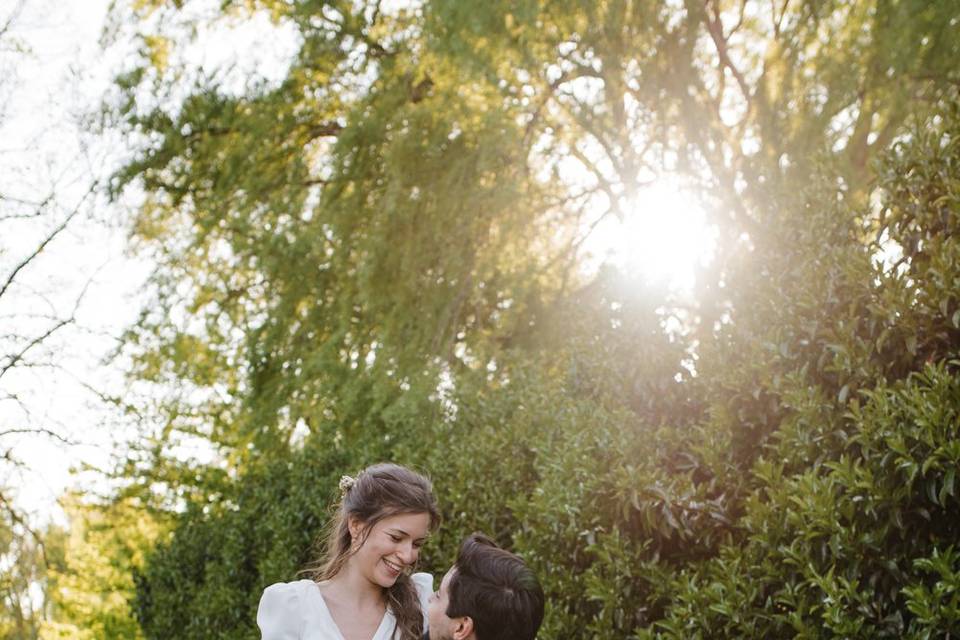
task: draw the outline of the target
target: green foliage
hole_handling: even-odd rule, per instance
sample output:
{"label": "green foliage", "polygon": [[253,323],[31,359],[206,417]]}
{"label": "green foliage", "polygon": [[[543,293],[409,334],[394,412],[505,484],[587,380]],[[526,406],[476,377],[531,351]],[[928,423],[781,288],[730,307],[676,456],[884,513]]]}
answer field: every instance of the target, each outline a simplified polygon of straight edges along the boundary
{"label": "green foliage", "polygon": [[[20,522],[10,522],[7,511],[3,511],[0,520],[0,563],[4,570],[0,574],[0,638],[6,640],[37,639],[44,616],[44,600],[37,597],[37,588],[42,586],[48,560],[40,533],[27,531]],[[63,533],[53,529],[49,534],[51,547],[56,547],[57,538]]]}
{"label": "green foliage", "polygon": [[[796,634],[800,637],[924,637],[933,627],[944,633],[956,633],[955,612],[940,600],[950,593],[951,574],[942,560],[932,565],[928,555],[939,559],[939,549],[949,547],[957,537],[955,476],[960,404],[960,379],[944,365],[927,367],[904,382],[863,393],[864,406],[854,405],[847,419],[851,437],[834,461],[785,475],[782,462],[762,461],[753,469],[761,486],[749,500],[740,523],[744,534],[741,543],[723,549],[719,557],[676,579],[675,603],[657,629],[666,637],[777,637]],[[938,570],[941,581],[928,592],[926,585]],[[927,619],[916,615],[917,607],[926,607]],[[940,611],[934,627],[928,612]]]}
{"label": "green foliage", "polygon": [[244,476],[244,482],[221,494],[209,494],[203,503],[191,503],[179,519],[172,537],[159,541],[152,553],[152,560],[134,574],[137,589],[134,612],[147,637],[214,638],[257,638],[254,617],[262,588],[276,581],[289,580],[312,559],[311,546],[329,515],[328,505],[332,502],[345,461],[342,449],[335,445],[314,443],[286,458],[253,467]]}
{"label": "green foliage", "polygon": [[[440,575],[464,534],[484,529],[535,566],[549,597],[542,638],[937,637],[956,632],[960,299],[960,124],[954,82],[956,8],[945,2],[787,3],[781,15],[748,3],[579,2],[464,3],[439,1],[392,14],[358,3],[251,3],[298,28],[304,42],[284,81],[236,95],[211,80],[178,95],[175,72],[149,59],[122,81],[128,99],[115,110],[124,127],[150,141],[116,179],[146,189],[135,235],[160,258],[154,302],[127,339],[137,378],[179,390],[159,403],[162,435],[131,469],[133,496],[167,506],[175,524],[136,574],[135,616],[146,638],[255,638],[254,611],[264,585],[291,578],[310,560],[339,476],[385,458],[421,469],[435,480],[445,522],[422,556],[423,567]],[[596,216],[622,213],[639,182],[664,170],[680,172],[716,206],[721,258],[702,273],[693,305],[607,268],[589,272],[579,251],[583,232]],[[180,433],[205,441],[217,458],[211,465],[181,463],[162,448]],[[146,108],[131,98],[146,85],[177,98]],[[155,10],[175,19],[179,8],[160,2]]]}
{"label": "green foliage", "polygon": [[39,638],[46,640],[65,638],[76,640],[117,640],[143,637],[129,607],[134,591],[133,572],[143,567],[144,554],[157,540],[160,528],[159,524],[132,501],[119,501],[106,505],[85,504],[77,495],[64,500],[70,520],[69,534],[63,542],[62,557],[56,565],[49,568],[46,592],[49,602],[49,615],[41,626]]}
{"label": "green foliage", "polygon": [[[419,384],[379,418],[384,440],[350,433],[333,420],[277,461],[258,462],[206,503],[192,503],[168,545],[159,546],[139,583],[138,610],[147,637],[252,636],[252,612],[263,585],[292,576],[304,564],[338,476],[386,456],[428,471],[436,483],[446,523],[424,558],[425,567],[440,574],[463,534],[482,528],[525,556],[542,577],[550,606],[543,637],[825,637],[932,637],[955,624],[954,545],[960,413],[953,308],[938,301],[957,299],[953,279],[917,278],[912,270],[877,262],[862,229],[875,230],[877,215],[859,216],[826,188],[810,191],[805,206],[784,221],[783,241],[758,258],[766,272],[760,278],[749,263],[739,273],[738,308],[751,309],[718,328],[714,341],[700,350],[696,377],[681,370],[685,347],[662,332],[654,302],[612,273],[539,317],[538,330],[526,333],[487,366],[451,370],[449,390]],[[902,220],[917,191],[936,194],[935,203],[954,202],[956,175],[937,172],[887,186],[883,209],[890,241],[902,243],[902,228],[929,238],[910,267],[941,263],[955,252],[955,238],[926,231],[930,221],[955,225],[956,205],[931,218],[914,206],[910,225]],[[939,127],[892,152],[889,175],[911,175],[895,168],[938,153],[944,165],[955,161],[958,119],[946,113]],[[197,627],[183,626],[182,612],[192,608]],[[916,349],[906,348],[906,339],[916,330]]]}

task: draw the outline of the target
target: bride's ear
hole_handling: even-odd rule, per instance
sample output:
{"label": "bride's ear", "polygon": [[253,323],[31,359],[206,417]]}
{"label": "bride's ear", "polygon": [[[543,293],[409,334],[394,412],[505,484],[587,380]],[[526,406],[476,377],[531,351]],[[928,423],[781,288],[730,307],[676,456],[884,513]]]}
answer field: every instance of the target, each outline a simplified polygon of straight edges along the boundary
{"label": "bride's ear", "polygon": [[354,516],[349,516],[347,524],[350,535],[351,536],[352,546],[355,547],[359,545],[361,540],[361,536],[364,528],[363,524],[359,519]]}
{"label": "bride's ear", "polygon": [[465,616],[456,619],[452,636],[454,640],[464,640],[473,637],[474,627],[472,618]]}

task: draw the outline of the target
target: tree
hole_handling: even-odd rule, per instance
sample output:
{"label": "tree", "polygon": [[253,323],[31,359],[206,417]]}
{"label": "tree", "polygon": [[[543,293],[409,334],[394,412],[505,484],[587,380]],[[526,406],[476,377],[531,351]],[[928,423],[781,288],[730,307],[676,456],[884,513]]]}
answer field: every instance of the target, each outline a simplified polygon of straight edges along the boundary
{"label": "tree", "polygon": [[6,640],[38,638],[39,629],[44,616],[45,599],[37,587],[42,584],[51,553],[55,555],[58,538],[63,532],[54,530],[47,531],[41,540],[24,534],[21,530],[3,520],[0,524],[0,555],[4,560],[4,571],[0,583],[0,636]]}
{"label": "tree", "polygon": [[[261,2],[250,6],[296,32],[303,42],[284,80],[275,86],[256,84],[240,95],[219,88],[216,76],[182,88],[170,54],[185,45],[179,3],[154,2],[139,11],[160,11],[169,30],[147,33],[144,62],[122,78],[128,97],[116,112],[131,132],[155,140],[118,177],[117,190],[136,178],[149,195],[139,220],[140,237],[162,255],[156,308],[146,313],[139,329],[144,376],[196,383],[210,401],[172,410],[180,424],[203,423],[203,436],[232,449],[259,438],[258,448],[337,405],[356,392],[345,388],[368,358],[373,376],[391,373],[396,386],[436,358],[460,367],[457,351],[484,360],[482,341],[496,349],[530,326],[525,317],[584,286],[577,255],[586,231],[602,216],[622,215],[638,186],[665,172],[679,172],[711,200],[723,240],[716,253],[724,258],[703,275],[697,308],[688,311],[694,325],[709,333],[732,302],[719,286],[739,259],[746,260],[778,221],[777,207],[811,177],[817,156],[830,155],[849,196],[860,203],[871,188],[869,157],[892,140],[910,109],[939,100],[952,81],[956,42],[949,34],[952,7],[925,3],[785,3],[782,12],[750,3],[688,3],[680,10],[643,2],[485,4],[480,9],[442,1],[392,13],[368,5]],[[190,91],[175,111],[134,102],[134,92],[146,86],[157,96]],[[248,10],[227,2],[222,16],[241,16]],[[245,398],[248,414],[236,410],[237,397]],[[305,358],[308,344],[324,345]],[[454,240],[437,247],[436,236]]]}
{"label": "tree", "polygon": [[[0,554],[0,564],[11,569],[10,579],[3,584],[3,610],[0,625],[13,627],[15,637],[36,637],[40,623],[50,610],[44,593],[49,565],[48,543],[56,546],[60,532],[47,524],[51,515],[34,503],[51,471],[36,450],[68,447],[85,438],[77,435],[83,425],[62,420],[66,398],[74,390],[90,391],[98,382],[77,375],[76,360],[84,357],[84,349],[102,336],[82,320],[81,307],[97,276],[95,260],[102,260],[104,255],[89,251],[63,252],[64,245],[75,242],[98,203],[94,155],[86,146],[77,124],[58,110],[55,118],[45,117],[59,105],[54,100],[35,106],[47,87],[31,78],[31,71],[47,54],[31,50],[31,29],[39,4],[20,0],[0,9],[0,155],[0,170],[5,178],[0,186],[0,527],[4,540]],[[47,143],[55,138],[56,152]]]}
{"label": "tree", "polygon": [[[918,634],[953,622],[948,594],[955,566],[946,516],[956,505],[945,474],[957,434],[947,429],[927,438],[897,427],[929,401],[951,416],[956,369],[954,201],[956,6],[911,2],[824,2],[645,2],[433,2],[388,12],[377,3],[223,3],[211,23],[264,13],[297,35],[300,47],[280,81],[227,86],[225,77],[177,66],[196,14],[181,2],[140,3],[134,11],[159,13],[145,25],[143,59],[118,79],[117,121],[145,142],[140,155],[115,177],[115,192],[135,184],[147,193],[136,236],[160,256],[154,302],[128,337],[138,377],[176,389],[163,409],[164,438],[200,437],[219,454],[218,465],[183,465],[153,441],[134,477],[143,486],[165,481],[164,501],[186,500],[171,539],[156,547],[137,583],[137,615],[147,638],[171,635],[179,610],[192,603],[216,625],[179,630],[184,637],[253,637],[252,607],[264,583],[293,577],[337,475],[386,456],[433,472],[447,517],[427,566],[446,565],[462,532],[485,527],[536,565],[550,597],[544,637],[777,636],[825,628],[842,637]],[[722,241],[691,306],[607,269],[584,269],[582,240],[602,217],[625,214],[636,191],[665,172],[678,174],[711,205]],[[924,481],[910,486],[876,449],[911,438],[899,460],[913,465],[934,449],[940,469],[918,467]],[[877,257],[895,246],[904,249],[901,263],[889,266]],[[661,318],[672,311],[682,320],[679,331],[666,331]],[[893,144],[896,152],[881,165],[873,161]],[[921,541],[904,542],[911,529],[925,532]],[[856,597],[869,584],[872,605]]]}
{"label": "tree", "polygon": [[63,535],[61,558],[48,571],[46,593],[50,612],[40,627],[39,638],[49,640],[57,638],[92,639],[128,639],[142,637],[129,607],[134,585],[133,572],[142,567],[144,551],[155,543],[161,527],[138,506],[129,502],[116,501],[103,505],[93,504],[83,496],[74,494],[68,497],[69,531]]}
{"label": "tree", "polygon": [[[890,239],[904,247],[922,237],[903,267],[875,261],[876,244],[862,240],[876,213],[839,202],[831,175],[807,191],[804,205],[786,213],[778,247],[762,260],[769,274],[742,273],[733,285],[740,304],[752,309],[718,330],[718,339],[701,349],[697,377],[675,380],[683,349],[662,333],[652,301],[614,276],[558,308],[526,345],[500,352],[495,373],[481,367],[458,372],[445,398],[412,388],[390,415],[388,439],[346,439],[333,415],[302,446],[247,462],[236,481],[219,484],[178,517],[172,539],[153,550],[136,595],[139,615],[146,637],[256,637],[252,611],[263,585],[292,577],[305,562],[339,475],[386,456],[431,471],[444,509],[444,527],[427,549],[426,566],[439,574],[464,533],[483,527],[533,563],[550,597],[544,637],[774,637],[826,633],[858,638],[919,637],[956,628],[951,587],[960,568],[953,553],[957,427],[957,246],[954,172],[960,114],[956,108],[921,126],[887,158],[882,185]],[[178,625],[184,607],[210,624],[187,629]]]}

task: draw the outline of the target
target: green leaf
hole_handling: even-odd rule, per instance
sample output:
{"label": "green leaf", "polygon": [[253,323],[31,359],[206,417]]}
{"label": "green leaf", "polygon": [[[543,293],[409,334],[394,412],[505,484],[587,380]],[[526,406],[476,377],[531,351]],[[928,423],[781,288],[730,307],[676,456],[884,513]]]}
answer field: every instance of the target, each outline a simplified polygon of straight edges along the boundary
{"label": "green leaf", "polygon": [[914,335],[910,335],[905,338],[905,343],[907,351],[912,355],[915,356],[917,352],[917,337]]}

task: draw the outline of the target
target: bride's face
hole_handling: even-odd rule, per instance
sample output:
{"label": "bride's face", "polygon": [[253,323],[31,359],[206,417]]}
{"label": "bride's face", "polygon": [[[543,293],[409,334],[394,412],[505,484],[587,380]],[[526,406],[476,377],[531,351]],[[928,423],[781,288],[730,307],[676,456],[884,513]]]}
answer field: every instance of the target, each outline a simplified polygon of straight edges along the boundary
{"label": "bride's face", "polygon": [[356,521],[350,522],[350,531],[354,541],[360,541],[360,547],[348,561],[368,580],[384,588],[392,586],[401,573],[413,567],[418,558],[421,547],[425,540],[429,530],[430,518],[428,513],[415,513],[390,516],[375,523],[364,539],[364,525]]}

